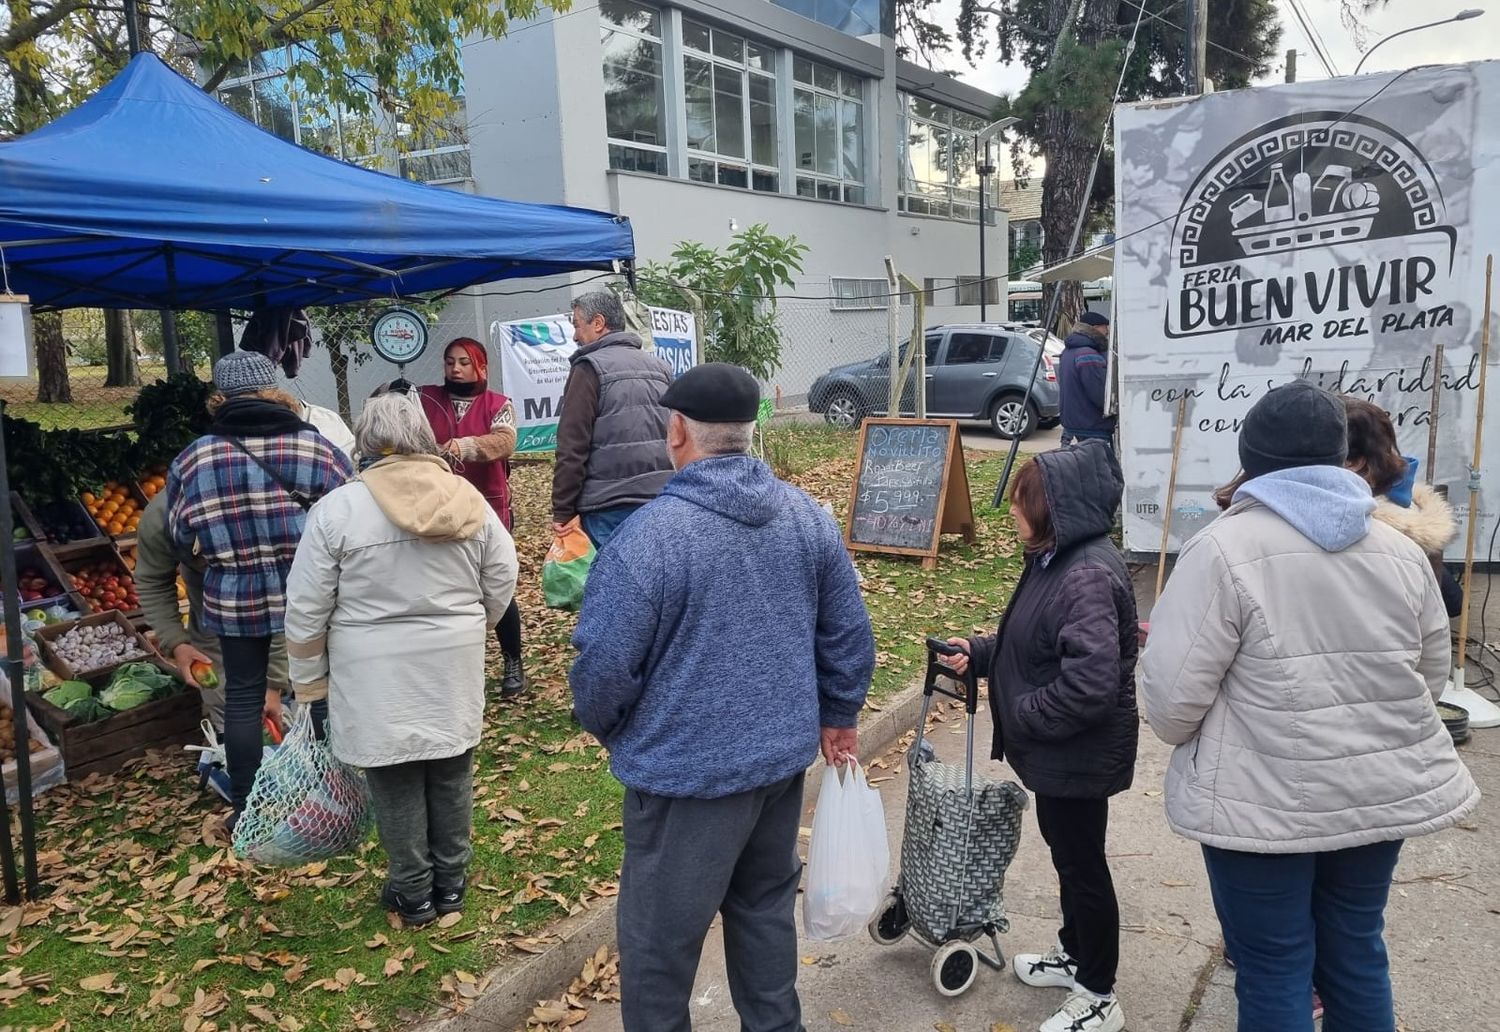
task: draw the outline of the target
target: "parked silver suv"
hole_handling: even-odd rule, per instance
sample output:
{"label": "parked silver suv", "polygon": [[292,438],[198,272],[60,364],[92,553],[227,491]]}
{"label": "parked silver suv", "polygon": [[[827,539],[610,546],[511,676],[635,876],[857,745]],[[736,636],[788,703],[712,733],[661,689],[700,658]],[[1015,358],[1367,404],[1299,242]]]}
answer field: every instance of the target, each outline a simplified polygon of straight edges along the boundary
{"label": "parked silver suv", "polygon": [[[1064,342],[1040,329],[1013,323],[987,323],[930,327],[925,333],[926,409],[928,417],[989,422],[995,433],[1003,438],[1029,437],[1036,429],[1056,426],[1060,418],[1056,366]],[[809,408],[835,426],[854,429],[866,415],[886,415],[890,380],[888,354],[871,359],[839,366],[819,377],[809,390]],[[1039,345],[1045,349],[1029,405],[1022,411],[1023,399]],[[903,395],[901,416],[915,414],[915,391],[909,384]],[[909,344],[902,347],[903,361]]]}

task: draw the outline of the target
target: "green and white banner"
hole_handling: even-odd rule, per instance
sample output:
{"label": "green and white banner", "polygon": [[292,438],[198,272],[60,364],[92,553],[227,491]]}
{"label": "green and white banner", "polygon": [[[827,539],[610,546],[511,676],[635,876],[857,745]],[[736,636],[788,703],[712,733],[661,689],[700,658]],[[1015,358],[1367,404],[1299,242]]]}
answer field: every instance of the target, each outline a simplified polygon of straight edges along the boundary
{"label": "green and white banner", "polygon": [[[518,455],[554,452],[563,392],[570,369],[570,358],[576,350],[570,314],[561,314],[525,320],[492,323],[491,341],[494,352],[499,355],[503,392],[512,399],[518,422]],[[671,367],[675,379],[696,362],[696,328],[693,314],[666,309],[650,308],[654,338],[646,345]]]}

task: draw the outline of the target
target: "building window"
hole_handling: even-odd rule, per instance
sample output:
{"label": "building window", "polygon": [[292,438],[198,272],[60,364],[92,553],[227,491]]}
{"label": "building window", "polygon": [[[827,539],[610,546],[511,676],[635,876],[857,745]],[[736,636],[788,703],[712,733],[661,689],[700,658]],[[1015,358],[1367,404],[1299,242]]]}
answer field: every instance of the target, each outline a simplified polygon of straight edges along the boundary
{"label": "building window", "polygon": [[777,146],[775,55],[772,49],[715,28],[683,20],[684,71],[684,100],[687,122],[688,176],[694,180],[771,192],[780,191]]}
{"label": "building window", "polygon": [[999,293],[1000,280],[994,277],[988,277],[983,280],[977,276],[958,276],[956,280],[956,304],[960,306],[979,306],[982,298],[984,304],[994,305],[999,303]]}
{"label": "building window", "polygon": [[[904,127],[898,159],[900,172],[898,199],[898,209],[911,213],[972,221],[978,221],[979,184],[977,135],[984,126],[984,119],[917,97],[901,94]],[[986,211],[986,223],[994,225],[996,216]],[[993,211],[996,193],[991,193],[990,204]]]}
{"label": "building window", "polygon": [[291,54],[287,48],[276,48],[261,53],[232,72],[216,92],[217,99],[231,110],[277,136],[319,153],[367,167],[378,167],[380,135],[373,118],[305,96],[297,92],[287,74]]}
{"label": "building window", "polygon": [[[393,127],[373,113],[360,113],[299,91],[286,72],[290,61],[311,53],[303,43],[262,52],[235,70],[216,91],[221,103],[260,127],[308,149],[368,168],[389,167],[388,156],[394,151],[398,156],[397,172],[405,178],[434,183],[452,182],[471,178],[466,107],[462,92],[453,98],[453,110],[440,122],[417,133],[412,125],[398,123]],[[377,90],[371,77],[359,77],[354,81],[373,97]],[[342,45],[335,33],[334,45]],[[298,56],[296,47],[306,52]]]}
{"label": "building window", "polygon": [[877,278],[835,278],[830,279],[834,299],[832,307],[836,310],[866,310],[887,308],[890,291],[886,280]]}
{"label": "building window", "polygon": [[800,196],[850,203],[866,203],[864,162],[865,128],[862,79],[852,74],[798,57],[793,61],[794,95],[794,137],[796,152],[796,193]]}
{"label": "building window", "polygon": [[[981,296],[981,280],[977,275],[939,278],[925,277],[923,291],[926,304],[944,306],[979,306]],[[1001,291],[1000,279],[988,277],[983,292],[986,304],[998,304]]]}
{"label": "building window", "polygon": [[664,98],[661,17],[657,10],[625,0],[601,0],[600,7],[609,162],[612,169],[667,175],[666,112]]}

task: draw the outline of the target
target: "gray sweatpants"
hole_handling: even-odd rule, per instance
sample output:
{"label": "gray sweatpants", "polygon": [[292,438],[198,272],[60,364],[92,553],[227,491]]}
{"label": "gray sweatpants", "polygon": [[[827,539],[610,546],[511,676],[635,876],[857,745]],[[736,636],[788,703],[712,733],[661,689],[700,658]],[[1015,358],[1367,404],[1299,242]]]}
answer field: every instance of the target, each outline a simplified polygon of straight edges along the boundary
{"label": "gray sweatpants", "polygon": [[473,749],[455,757],[368,768],[365,772],[378,825],[379,839],[389,858],[388,884],[410,900],[430,898],[435,883],[452,887],[463,881],[471,853]]}
{"label": "gray sweatpants", "polygon": [[624,856],[617,912],[622,991],[622,1017],[626,1032],[690,1032],[689,1000],[705,938],[716,913],[722,914],[724,945],[730,992],[744,1032],[803,1032],[796,983],[798,959],[794,909],[802,866],[796,850],[804,776],[800,775],[757,790],[711,800],[671,798],[628,790],[624,802]]}

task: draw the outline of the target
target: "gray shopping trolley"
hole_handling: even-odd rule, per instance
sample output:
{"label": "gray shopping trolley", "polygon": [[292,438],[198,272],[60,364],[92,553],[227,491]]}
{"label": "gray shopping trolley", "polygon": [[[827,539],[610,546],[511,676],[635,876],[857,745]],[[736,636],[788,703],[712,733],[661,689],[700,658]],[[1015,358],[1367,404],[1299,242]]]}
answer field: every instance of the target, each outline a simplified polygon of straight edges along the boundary
{"label": "gray shopping trolley", "polygon": [[[1023,813],[1029,804],[1025,791],[1013,782],[974,778],[974,722],[978,698],[977,675],[972,665],[962,679],[939,661],[939,655],[953,655],[957,649],[929,637],[923,706],[909,760],[910,779],[899,875],[895,886],[868,926],[871,937],[880,945],[893,945],[909,935],[935,952],[929,970],[938,993],[957,997],[973,985],[981,961],[998,971],[1006,962],[997,936],[1010,928],[1003,906],[1004,875],[1019,846]],[[924,741],[925,726],[934,693],[964,702],[967,729],[966,760],[964,767],[938,762],[930,745]],[[962,692],[938,684],[943,677],[961,684]],[[992,953],[974,944],[987,936]]]}

